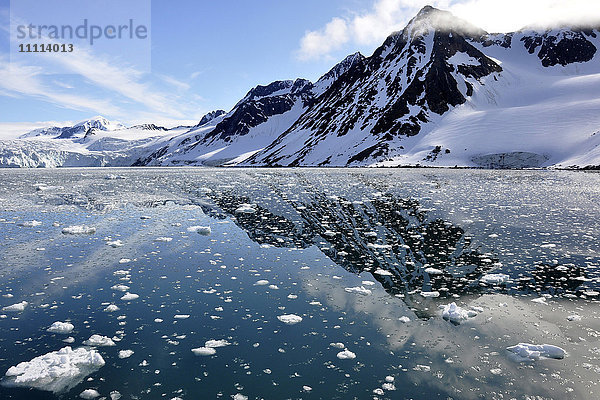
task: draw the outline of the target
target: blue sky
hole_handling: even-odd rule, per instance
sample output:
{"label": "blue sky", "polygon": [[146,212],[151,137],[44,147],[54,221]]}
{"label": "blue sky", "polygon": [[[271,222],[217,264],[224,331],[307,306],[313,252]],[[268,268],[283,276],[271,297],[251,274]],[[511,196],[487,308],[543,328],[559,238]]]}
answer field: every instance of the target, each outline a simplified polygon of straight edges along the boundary
{"label": "blue sky", "polygon": [[251,87],[276,80],[303,77],[314,81],[345,56],[358,50],[369,56],[392,30],[401,29],[422,6],[429,3],[452,12],[488,30],[497,31],[514,30],[533,21],[532,14],[541,22],[566,15],[574,18],[598,14],[596,0],[580,0],[564,1],[542,0],[521,1],[461,0],[412,1],[406,0],[307,0],[300,1],[262,0],[178,1],[152,0],[151,49],[152,63],[150,72],[137,71],[115,60],[90,56],[77,65],[69,63],[70,74],[45,74],[43,70],[21,63],[16,66],[17,72],[8,72],[10,0],[0,0],[0,122],[77,121],[96,115],[102,115],[125,123],[154,122],[172,125],[181,122],[198,120],[204,113],[214,109],[230,109]]}

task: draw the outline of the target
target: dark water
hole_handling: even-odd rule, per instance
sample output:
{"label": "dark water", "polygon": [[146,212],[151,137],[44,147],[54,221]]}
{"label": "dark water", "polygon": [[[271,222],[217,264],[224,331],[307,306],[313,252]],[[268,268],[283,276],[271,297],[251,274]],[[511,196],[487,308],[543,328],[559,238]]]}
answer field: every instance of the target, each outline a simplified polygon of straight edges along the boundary
{"label": "dark water", "polygon": [[[0,183],[0,308],[27,300],[24,312],[0,312],[0,375],[12,366],[67,346],[78,347],[94,333],[115,339],[115,346],[97,348],[107,364],[59,393],[0,386],[0,399],[76,399],[84,389],[94,389],[107,399],[116,390],[126,399],[266,398],[468,398],[597,398],[600,373],[600,244],[600,174],[551,171],[383,170],[66,169],[62,170],[3,170]],[[519,362],[505,348],[521,342],[557,345],[567,352],[566,358]],[[443,319],[440,307],[453,302],[478,314],[457,325]],[[212,339],[228,341],[211,356],[197,356],[191,350]],[[69,321],[75,329],[66,336],[45,331],[54,321]],[[62,228],[81,225],[96,228],[93,234],[63,235]],[[507,274],[502,285],[484,284],[486,274]],[[130,301],[122,300],[123,292],[112,287],[121,284],[140,297]],[[303,321],[289,326],[276,317],[293,313]],[[187,229],[194,226],[211,226],[208,236]],[[118,358],[119,350],[133,350],[129,358]],[[345,348],[356,358],[337,358]],[[109,303],[119,307],[119,311],[105,312]],[[35,226],[20,226],[27,221],[41,221]],[[62,341],[69,335],[75,340],[70,345]],[[120,239],[121,247],[106,245]]]}

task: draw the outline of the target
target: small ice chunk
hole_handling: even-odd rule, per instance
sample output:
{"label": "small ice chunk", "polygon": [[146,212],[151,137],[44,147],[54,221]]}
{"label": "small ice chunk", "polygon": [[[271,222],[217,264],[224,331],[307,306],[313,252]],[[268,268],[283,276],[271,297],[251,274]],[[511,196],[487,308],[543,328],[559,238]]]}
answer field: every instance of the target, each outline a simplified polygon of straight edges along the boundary
{"label": "small ice chunk", "polygon": [[306,392],[311,392],[313,390],[312,387],[305,385],[303,385],[303,390]]}
{"label": "small ice chunk", "polygon": [[176,314],[178,315],[174,315],[174,319],[186,319],[190,317],[190,315],[186,314]]}
{"label": "small ice chunk", "polygon": [[100,393],[97,391],[93,389],[87,389],[80,393],[79,397],[85,400],[92,400],[100,396]]}
{"label": "small ice chunk", "polygon": [[17,226],[26,227],[36,227],[42,225],[42,223],[41,221],[33,220],[31,221],[26,221],[18,223],[17,222]]}
{"label": "small ice chunk", "polygon": [[230,345],[230,344],[227,340],[223,339],[217,340],[212,339],[205,342],[205,347],[213,348],[224,347]]}
{"label": "small ice chunk", "polygon": [[113,290],[125,292],[129,290],[130,288],[129,286],[121,284],[116,284],[118,285],[114,285],[110,288]]}
{"label": "small ice chunk", "polygon": [[253,285],[258,286],[265,286],[269,284],[269,282],[270,281],[262,279],[264,280],[259,280]]}
{"label": "small ice chunk", "polygon": [[121,247],[123,246],[123,244],[121,240],[116,240],[112,241],[107,241],[106,244],[114,248]]}
{"label": "small ice chunk", "polygon": [[187,229],[188,232],[195,232],[199,234],[204,236],[208,236],[210,235],[212,231],[210,226],[192,226]]}
{"label": "small ice chunk", "polygon": [[484,283],[488,285],[500,285],[504,283],[510,278],[509,275],[498,273],[500,274],[488,274],[484,275],[480,278],[480,282]]}
{"label": "small ice chunk", "polygon": [[443,274],[443,270],[437,269],[438,268],[429,267],[425,269],[425,272],[429,274],[430,275],[441,275]]}
{"label": "small ice chunk", "polygon": [[356,358],[356,354],[347,349],[346,349],[342,351],[338,353],[337,354],[337,358],[342,360],[349,359],[354,359]]}
{"label": "small ice chunk", "polygon": [[173,238],[171,237],[158,237],[154,240],[157,242],[171,242]]}
{"label": "small ice chunk", "polygon": [[113,304],[109,304],[104,310],[106,312],[115,312],[120,310],[121,309],[117,306]]}
{"label": "small ice chunk", "polygon": [[27,301],[23,301],[19,303],[18,303],[8,306],[3,307],[1,311],[8,312],[22,312],[29,303]]}
{"label": "small ice chunk", "polygon": [[476,311],[470,310],[466,310],[456,305],[457,303],[453,302],[450,304],[442,306],[443,311],[442,312],[442,317],[447,320],[459,324],[464,321],[477,315]]}
{"label": "small ice chunk", "polygon": [[238,393],[233,396],[233,400],[248,400],[248,396],[246,396],[240,393]]}
{"label": "small ice chunk", "polygon": [[439,291],[421,291],[420,294],[421,296],[429,298],[436,298],[440,296],[440,295]]}
{"label": "small ice chunk", "polygon": [[123,258],[119,260],[119,264],[124,264],[132,261],[130,260],[132,259],[125,258]]}
{"label": "small ice chunk", "polygon": [[573,315],[568,315],[567,318],[568,321],[579,321],[583,318],[581,316],[576,314],[571,314]]}
{"label": "small ice chunk", "polygon": [[115,346],[115,345],[114,341],[110,338],[105,336],[102,336],[97,334],[93,334],[89,339],[83,342],[84,345],[90,346],[94,346],[98,347],[103,346]]}
{"label": "small ice chunk", "polygon": [[139,295],[137,294],[127,292],[126,294],[121,297],[121,300],[128,301],[134,300],[139,298]]}
{"label": "small ice chunk", "polygon": [[374,273],[383,276],[393,276],[393,274],[389,271],[379,268],[378,269],[374,271]]}
{"label": "small ice chunk", "polygon": [[2,385],[13,387],[26,387],[58,393],[69,390],[80,382],[87,376],[96,371],[106,363],[96,350],[89,350],[83,347],[73,350],[68,346],[61,349],[35,358],[28,362],[23,362],[9,368],[3,381]]}
{"label": "small ice chunk", "polygon": [[345,347],[344,343],[338,342],[336,343],[330,343],[330,346],[336,348],[340,349],[344,349]]}
{"label": "small ice chunk", "polygon": [[63,338],[63,342],[68,343],[73,343],[75,342],[75,338],[71,336],[68,337],[64,339]]}
{"label": "small ice chunk", "polygon": [[74,328],[74,325],[70,323],[66,322],[56,321],[47,329],[47,332],[62,334],[67,334],[71,332]]}
{"label": "small ice chunk", "polygon": [[256,212],[256,207],[258,207],[254,204],[250,204],[244,203],[237,207],[235,211],[236,214],[240,213],[251,214]]}
{"label": "small ice chunk", "polygon": [[367,289],[363,286],[359,286],[361,287],[353,287],[345,288],[344,290],[349,293],[354,293],[364,295],[369,295],[373,292],[369,289]]}
{"label": "small ice chunk", "polygon": [[410,322],[410,318],[406,316],[403,316],[399,318],[399,321],[403,323],[407,323]]}
{"label": "small ice chunk", "polygon": [[129,349],[125,350],[120,350],[118,353],[118,357],[121,359],[129,358],[130,356],[134,354],[134,351]]}
{"label": "small ice chunk", "polygon": [[375,282],[371,281],[365,281],[367,280],[361,282],[361,284],[365,286],[371,286],[375,285]]}
{"label": "small ice chunk", "polygon": [[88,234],[93,234],[97,231],[95,227],[91,227],[84,225],[72,225],[74,226],[69,226],[62,229],[62,233],[65,234],[75,235]]}
{"label": "small ice chunk", "polygon": [[507,351],[514,353],[517,357],[519,361],[533,360],[534,361],[543,357],[544,358],[563,359],[566,354],[565,350],[557,346],[545,344],[537,345],[526,343],[519,343],[518,345],[507,347]]}
{"label": "small ice chunk", "polygon": [[208,356],[213,355],[216,353],[216,349],[212,347],[198,347],[200,348],[195,348],[191,350],[195,355],[200,356]]}
{"label": "small ice chunk", "polygon": [[111,391],[110,394],[110,399],[113,400],[118,400],[122,398],[122,396],[120,392],[116,391]]}
{"label": "small ice chunk", "polygon": [[283,314],[285,315],[281,315],[277,316],[277,319],[285,324],[289,325],[293,325],[298,323],[302,321],[302,317],[299,316],[294,314]]}

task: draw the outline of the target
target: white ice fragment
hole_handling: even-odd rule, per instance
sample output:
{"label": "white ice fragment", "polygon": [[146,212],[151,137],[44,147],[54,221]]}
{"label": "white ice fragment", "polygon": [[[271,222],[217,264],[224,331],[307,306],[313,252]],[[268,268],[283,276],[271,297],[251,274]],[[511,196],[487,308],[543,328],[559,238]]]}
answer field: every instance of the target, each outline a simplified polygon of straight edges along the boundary
{"label": "white ice fragment", "polygon": [[110,399],[113,400],[118,400],[122,398],[122,396],[120,392],[116,391],[111,391],[110,394]]}
{"label": "white ice fragment", "polygon": [[488,274],[484,275],[480,278],[480,282],[484,283],[488,285],[499,285],[504,283],[510,278],[509,275],[498,273],[500,274]]}
{"label": "white ice fragment", "polygon": [[367,289],[363,286],[359,286],[361,287],[355,287],[345,288],[344,290],[349,293],[354,293],[364,295],[369,295],[373,292],[371,290]]}
{"label": "white ice fragment", "polygon": [[342,360],[349,359],[354,359],[356,358],[356,354],[352,352],[347,349],[346,349],[338,353],[337,354],[337,358]]}
{"label": "white ice fragment", "polygon": [[283,314],[285,315],[281,315],[277,316],[277,319],[282,322],[288,325],[293,325],[298,323],[302,321],[302,317],[299,316],[294,314]]}
{"label": "white ice fragment", "polygon": [[387,382],[382,384],[382,389],[386,390],[387,391],[395,391],[396,389],[395,385],[394,384],[390,382]]}
{"label": "white ice fragment", "polygon": [[268,286],[270,288],[268,289],[277,290],[280,288],[276,285],[272,284]]}
{"label": "white ice fragment", "polygon": [[71,336],[68,337],[64,339],[63,338],[63,342],[67,343],[71,344],[69,343],[73,343],[75,342],[75,338]]}
{"label": "white ice fragment", "polygon": [[443,273],[443,271],[439,269],[431,267],[429,267],[425,269],[425,272],[429,274],[430,275],[442,275]]}
{"label": "white ice fragment", "polygon": [[163,321],[163,319],[159,318],[155,318],[154,321],[156,323],[162,323]]}
{"label": "white ice fragment", "polygon": [[110,338],[105,336],[102,336],[97,334],[93,334],[89,339],[83,342],[84,345],[91,346],[98,346],[96,347],[105,346],[115,346],[115,345],[114,341]]}
{"label": "white ice fragment", "polygon": [[129,290],[130,288],[129,286],[121,284],[116,284],[118,285],[114,285],[110,288],[113,290],[125,292]]}
{"label": "white ice fragment", "polygon": [[171,237],[158,237],[154,240],[157,242],[171,242],[173,238]]}
{"label": "white ice fragment", "polygon": [[104,310],[106,312],[115,312],[120,310],[121,309],[117,306],[113,304],[109,304]]}
{"label": "white ice fragment", "polygon": [[248,400],[248,396],[246,396],[240,393],[238,393],[233,396],[233,400]]}
{"label": "white ice fragment", "polygon": [[340,349],[344,349],[345,347],[344,343],[338,342],[336,343],[330,343],[330,346],[336,348]]}
{"label": "white ice fragment", "polygon": [[545,344],[537,345],[526,343],[519,343],[518,345],[507,347],[507,351],[514,353],[519,361],[533,360],[534,361],[543,357],[544,358],[563,359],[566,354],[565,350],[557,346]]}
{"label": "white ice fragment", "polygon": [[555,244],[547,243],[549,244],[543,244],[539,246],[542,248],[552,248],[556,247],[556,244]]}
{"label": "white ice fragment", "polygon": [[223,339],[217,340],[212,339],[205,342],[205,347],[213,348],[224,347],[230,345],[230,344],[227,340]]}
{"label": "white ice fragment", "polygon": [[65,234],[75,235],[86,234],[93,234],[97,231],[95,227],[91,227],[84,225],[72,225],[74,226],[69,226],[62,229],[62,233]]}
{"label": "white ice fragment", "polygon": [[89,350],[85,348],[80,348],[73,350],[67,346],[57,351],[51,352],[35,358],[28,362],[22,362],[15,366],[10,367],[7,372],[2,384],[6,386],[11,386],[26,387],[58,393],[69,390],[80,382],[88,375],[94,372],[104,365],[105,363],[101,355],[95,350]]}
{"label": "white ice fragment", "polygon": [[80,393],[79,397],[85,400],[92,400],[100,396],[100,393],[97,391],[93,389],[87,389]]}
{"label": "white ice fragment", "polygon": [[258,286],[264,286],[269,284],[269,281],[267,280],[259,280],[253,285]]}
{"label": "white ice fragment", "polygon": [[429,298],[436,298],[440,296],[440,295],[439,291],[423,291],[419,293],[421,296]]}
{"label": "white ice fragment", "polygon": [[71,332],[74,328],[74,325],[70,323],[66,322],[56,321],[47,329],[47,332],[62,334],[67,334]]}
{"label": "white ice fragment", "polygon": [[137,294],[127,292],[126,294],[121,297],[121,300],[128,301],[134,300],[139,298],[139,295]]}
{"label": "white ice fragment", "polygon": [[206,236],[210,235],[212,231],[210,226],[192,226],[186,229],[189,232],[195,232],[201,235]]}
{"label": "white ice fragment", "polygon": [[186,314],[176,314],[178,315],[174,315],[174,319],[186,319],[190,317],[190,315]]}
{"label": "white ice fragment", "polygon": [[305,385],[303,385],[303,390],[306,392],[311,392],[313,390],[312,387]]}
{"label": "white ice fragment", "polygon": [[256,212],[256,207],[258,207],[254,204],[248,204],[244,203],[239,206],[238,207],[235,211],[235,213],[242,213],[251,214]]}
{"label": "white ice fragment", "polygon": [[367,280],[361,282],[361,284],[365,286],[371,286],[375,285],[375,282],[371,281],[365,281]]}
{"label": "white ice fragment", "polygon": [[379,268],[378,269],[374,271],[374,273],[383,276],[393,276],[393,274],[389,271]]}
{"label": "white ice fragment", "polygon": [[213,355],[216,353],[216,349],[212,347],[198,347],[200,348],[195,348],[191,350],[195,355],[200,356],[208,356]]}
{"label": "white ice fragment", "polygon": [[579,321],[583,318],[581,316],[576,314],[572,314],[572,315],[567,316],[567,320],[570,321]]}
{"label": "white ice fragment", "polygon": [[119,264],[123,264],[127,263],[131,261],[132,260],[127,258],[123,258],[119,260]]}
{"label": "white ice fragment", "polygon": [[127,349],[129,350],[120,350],[118,353],[118,357],[121,359],[129,358],[129,357],[135,353],[133,352],[135,351]]}
{"label": "white ice fragment", "polygon": [[40,221],[33,220],[31,221],[26,221],[18,223],[17,222],[17,226],[26,227],[36,227],[42,225],[42,222]]}
{"label": "white ice fragment", "polygon": [[112,247],[115,248],[123,246],[123,244],[121,240],[115,240],[113,241],[107,241],[106,243],[107,245]]}
{"label": "white ice fragment", "polygon": [[399,318],[399,321],[403,323],[407,323],[410,322],[410,318],[406,316],[403,316]]}
{"label": "white ice fragment", "polygon": [[8,312],[22,312],[29,303],[27,301],[23,301],[19,303],[18,303],[8,306],[3,307],[1,311]]}
{"label": "white ice fragment", "polygon": [[451,302],[453,303],[447,305],[441,306],[443,311],[442,312],[442,317],[445,319],[458,324],[464,321],[477,315],[477,312],[471,310],[467,310],[457,306],[455,302]]}

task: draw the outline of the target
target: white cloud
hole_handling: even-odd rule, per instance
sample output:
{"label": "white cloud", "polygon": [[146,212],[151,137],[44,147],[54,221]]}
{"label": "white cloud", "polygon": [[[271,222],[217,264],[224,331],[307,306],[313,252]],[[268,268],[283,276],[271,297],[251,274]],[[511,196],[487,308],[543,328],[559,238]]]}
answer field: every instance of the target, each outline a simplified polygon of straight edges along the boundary
{"label": "white cloud", "polygon": [[374,0],[373,5],[369,11],[334,18],[321,29],[306,32],[300,42],[299,59],[306,60],[328,57],[333,52],[348,44],[359,46],[375,46],[381,44],[386,37],[393,32],[402,29],[413,16],[424,6],[428,4],[440,9],[447,10],[467,21],[490,32],[505,32],[514,31],[529,25],[548,25],[557,23],[580,22],[588,23],[600,21],[600,8],[597,0],[468,0]]}

